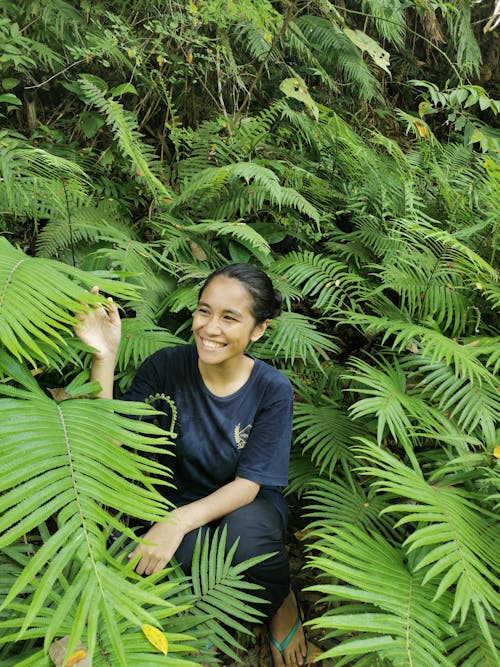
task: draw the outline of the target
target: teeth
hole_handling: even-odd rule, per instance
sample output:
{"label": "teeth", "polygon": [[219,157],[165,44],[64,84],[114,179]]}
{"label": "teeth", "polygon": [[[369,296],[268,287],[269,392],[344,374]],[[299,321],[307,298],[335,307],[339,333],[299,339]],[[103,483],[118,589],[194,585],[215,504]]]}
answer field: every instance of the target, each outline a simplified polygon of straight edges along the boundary
{"label": "teeth", "polygon": [[224,347],[224,345],[220,343],[214,342],[216,341],[211,341],[204,339],[202,339],[203,345],[212,349],[218,349]]}

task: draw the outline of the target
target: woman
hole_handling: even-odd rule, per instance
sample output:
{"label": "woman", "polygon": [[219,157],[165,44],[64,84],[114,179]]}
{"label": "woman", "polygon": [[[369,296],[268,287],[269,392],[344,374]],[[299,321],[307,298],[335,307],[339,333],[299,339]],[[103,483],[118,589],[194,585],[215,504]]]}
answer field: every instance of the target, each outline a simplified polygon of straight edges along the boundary
{"label": "woman", "polygon": [[[296,599],[290,589],[288,558],[284,542],[286,507],[281,491],[287,480],[292,417],[292,389],[287,378],[271,366],[246,354],[248,345],[262,337],[271,319],[281,314],[281,296],[265,273],[250,264],[235,264],[220,268],[209,276],[201,288],[192,326],[194,344],[162,349],[149,357],[141,366],[124,400],[143,401],[157,394],[169,396],[175,401],[177,412],[175,456],[164,461],[173,471],[176,490],[167,495],[175,507],[162,522],[154,524],[143,537],[150,545],[139,544],[130,555],[138,560],[136,572],[147,575],[163,569],[174,555],[188,573],[197,534],[217,525],[226,526],[229,546],[240,536],[235,562],[240,562],[255,555],[277,552],[274,556],[250,569],[246,577],[264,588],[259,594],[270,603],[262,608],[268,613],[272,655],[275,667],[298,667],[305,663],[306,643]],[[98,308],[83,316],[76,332],[81,340],[95,349],[92,365],[92,379],[101,382],[101,397],[112,398],[114,367],[120,339],[120,321],[116,305],[109,299],[108,309]],[[167,414],[160,419],[160,427],[169,428],[170,422]]]}

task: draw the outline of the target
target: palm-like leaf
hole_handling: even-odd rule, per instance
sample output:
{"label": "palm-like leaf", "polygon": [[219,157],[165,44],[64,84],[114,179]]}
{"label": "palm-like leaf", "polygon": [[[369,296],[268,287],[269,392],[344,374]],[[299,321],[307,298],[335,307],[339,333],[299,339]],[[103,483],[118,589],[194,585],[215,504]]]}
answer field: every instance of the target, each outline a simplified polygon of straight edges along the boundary
{"label": "palm-like leaf", "polygon": [[[79,282],[89,290],[97,280],[96,276],[50,259],[29,257],[9,244],[6,239],[0,237],[0,341],[15,357],[28,359],[34,365],[36,359],[45,363],[50,359],[56,359],[64,342],[61,333],[68,332],[76,322],[73,314],[88,308],[86,304],[93,305],[106,303],[103,298],[89,293]],[[107,277],[99,276],[99,284],[103,290],[115,295],[124,297],[134,295],[134,289],[130,286],[112,281]]]}
{"label": "palm-like leaf", "polygon": [[[129,420],[124,416],[151,413],[149,406],[87,399],[68,400],[59,404],[40,393],[4,386],[2,392],[15,397],[0,399],[0,410],[3,427],[0,485],[1,529],[0,548],[8,547],[27,534],[34,533],[43,521],[56,516],[57,528],[52,535],[44,535],[43,543],[14,582],[3,603],[3,608],[35,584],[36,590],[25,603],[15,635],[23,636],[33,626],[44,625],[46,646],[59,632],[59,627],[65,619],[72,619],[75,633],[82,633],[84,625],[94,630],[88,638],[89,650],[94,650],[99,619],[106,626],[115,648],[120,644],[113,619],[122,616],[137,623],[142,618],[154,623],[154,618],[141,607],[147,600],[164,605],[151,588],[137,589],[136,584],[140,578],[127,567],[109,559],[106,552],[106,526],[111,525],[132,535],[111,512],[122,511],[149,521],[160,520],[165,516],[166,504],[153,484],[165,484],[167,471],[161,466],[123,447],[118,450],[115,442],[124,442],[138,452],[156,451],[159,443],[167,443],[166,434],[155,426]],[[51,591],[63,571],[67,580],[60,593],[57,608],[47,623],[41,610],[51,601]]]}
{"label": "palm-like leaf", "polygon": [[[472,434],[477,430],[478,434],[484,438],[486,445],[494,445],[496,436],[495,427],[500,415],[500,402],[497,390],[493,383],[494,371],[492,373],[490,382],[471,382],[469,378],[464,378],[456,375],[447,364],[429,362],[418,355],[412,355],[403,363],[406,369],[414,370],[416,379],[422,378],[417,384],[415,390],[425,400],[436,406],[441,414],[446,415],[447,420],[455,420],[459,428],[468,434]],[[408,377],[408,383],[413,384],[414,378],[411,373]],[[494,347],[495,342],[491,340],[487,347]],[[475,353],[478,358],[478,349],[475,347]],[[496,353],[492,349],[492,355]]]}
{"label": "palm-like leaf", "polygon": [[424,571],[423,585],[439,576],[440,581],[435,593],[437,599],[451,589],[455,593],[451,615],[453,619],[460,611],[461,623],[465,620],[472,604],[477,621],[486,640],[494,651],[493,642],[486,617],[494,618],[500,607],[497,592],[499,581],[495,555],[498,551],[498,537],[491,529],[495,516],[478,506],[466,491],[448,484],[446,477],[438,483],[430,484],[423,476],[420,470],[410,469],[388,452],[368,443],[359,449],[359,453],[373,464],[363,467],[363,472],[376,478],[374,484],[384,491],[407,501],[393,504],[384,511],[404,513],[397,525],[414,524],[415,528],[405,541],[409,552],[415,551],[415,569]]}
{"label": "palm-like leaf", "polygon": [[295,443],[302,445],[302,455],[308,455],[313,463],[318,467],[320,476],[325,473],[331,477],[339,463],[347,474],[355,460],[352,448],[356,438],[361,436],[363,429],[353,422],[343,410],[331,405],[325,405],[315,406],[309,403],[298,403],[294,407],[294,428],[297,433]]}
{"label": "palm-like leaf", "polygon": [[[254,607],[262,603],[262,599],[257,595],[260,587],[245,580],[243,575],[247,569],[269,557],[271,554],[258,556],[238,564],[231,563],[238,543],[232,545],[226,544],[226,529],[219,533],[217,529],[211,537],[207,534],[204,540],[198,539],[193,555],[191,581],[193,592],[189,594],[187,600],[192,606],[190,613],[194,614],[194,618],[201,613],[204,620],[193,633],[203,638],[206,645],[209,640],[221,651],[239,661],[235,650],[242,648],[237,638],[237,633],[251,634],[245,623],[256,623],[262,619],[263,613]],[[181,596],[178,601],[183,601]]]}
{"label": "palm-like leaf", "polygon": [[80,79],[79,83],[89,102],[98,108],[105,116],[107,122],[114,131],[117,140],[124,155],[131,159],[131,171],[135,171],[137,178],[143,179],[153,196],[159,198],[169,199],[172,194],[155,172],[158,165],[150,147],[143,142],[137,126],[137,122],[133,116],[125,111],[122,104],[116,100],[106,96],[90,79],[84,76]]}
{"label": "palm-like leaf", "polygon": [[309,364],[314,364],[317,368],[322,369],[317,355],[319,351],[332,352],[337,350],[338,348],[331,338],[317,330],[312,322],[306,316],[292,312],[283,312],[278,320],[273,321],[270,328],[272,335],[266,340],[261,340],[252,346],[252,350],[255,350],[257,356],[270,359],[278,357],[292,362],[296,359],[300,359]]}
{"label": "palm-like leaf", "polygon": [[400,551],[377,534],[368,535],[356,526],[344,526],[334,535],[317,533],[320,540],[315,546],[320,554],[310,558],[310,564],[327,577],[344,583],[321,583],[308,589],[319,592],[331,603],[341,603],[320,618],[308,621],[312,627],[326,631],[330,637],[344,637],[346,633],[355,632],[357,637],[353,639],[341,639],[340,643],[324,653],[322,657],[336,657],[336,665],[359,664],[358,657],[370,654],[373,665],[377,656],[394,664],[409,666],[413,665],[452,666],[445,654],[443,639],[453,631],[445,619],[446,599],[434,600],[435,586],[423,586],[423,576],[402,556]]}
{"label": "palm-like leaf", "polygon": [[378,493],[371,487],[365,488],[355,482],[351,475],[346,481],[335,475],[332,479],[316,479],[314,486],[305,493],[305,502],[306,516],[311,520],[308,524],[308,532],[316,533],[335,534],[340,527],[347,525],[359,528],[370,534],[380,533],[390,542],[395,542],[396,532],[393,527],[392,521],[381,512],[389,503],[390,496]]}

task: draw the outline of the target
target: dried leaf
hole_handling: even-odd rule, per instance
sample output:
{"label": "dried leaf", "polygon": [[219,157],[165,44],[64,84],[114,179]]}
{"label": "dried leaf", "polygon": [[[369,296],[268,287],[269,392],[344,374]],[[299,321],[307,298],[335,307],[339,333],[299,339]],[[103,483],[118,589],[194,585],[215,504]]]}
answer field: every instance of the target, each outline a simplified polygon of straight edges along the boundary
{"label": "dried leaf", "polygon": [[167,656],[168,650],[168,642],[167,638],[163,632],[157,628],[148,624],[141,625],[141,629],[147,639],[157,650]]}
{"label": "dried leaf", "polygon": [[414,124],[420,137],[424,138],[425,139],[429,139],[429,132],[427,128],[424,124],[417,120],[414,120]]}
{"label": "dried leaf", "polygon": [[49,646],[49,655],[51,659],[56,667],[90,667],[90,660],[86,648],[83,644],[79,644],[70,656],[64,662],[69,642],[69,636],[66,636],[58,640],[56,640]]}
{"label": "dried leaf", "polygon": [[87,652],[83,649],[78,649],[72,653],[68,660],[65,664],[65,667],[73,667],[71,666],[76,665],[79,663],[87,656]]}

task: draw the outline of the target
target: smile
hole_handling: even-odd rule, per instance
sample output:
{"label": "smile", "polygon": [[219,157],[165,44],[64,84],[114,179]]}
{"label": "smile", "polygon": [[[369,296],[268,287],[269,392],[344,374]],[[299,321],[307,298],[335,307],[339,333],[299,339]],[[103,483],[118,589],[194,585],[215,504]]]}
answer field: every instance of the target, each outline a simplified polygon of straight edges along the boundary
{"label": "smile", "polygon": [[226,346],[224,345],[226,344],[213,341],[200,337],[200,340],[203,346],[203,347],[214,350],[216,349],[220,349]]}

